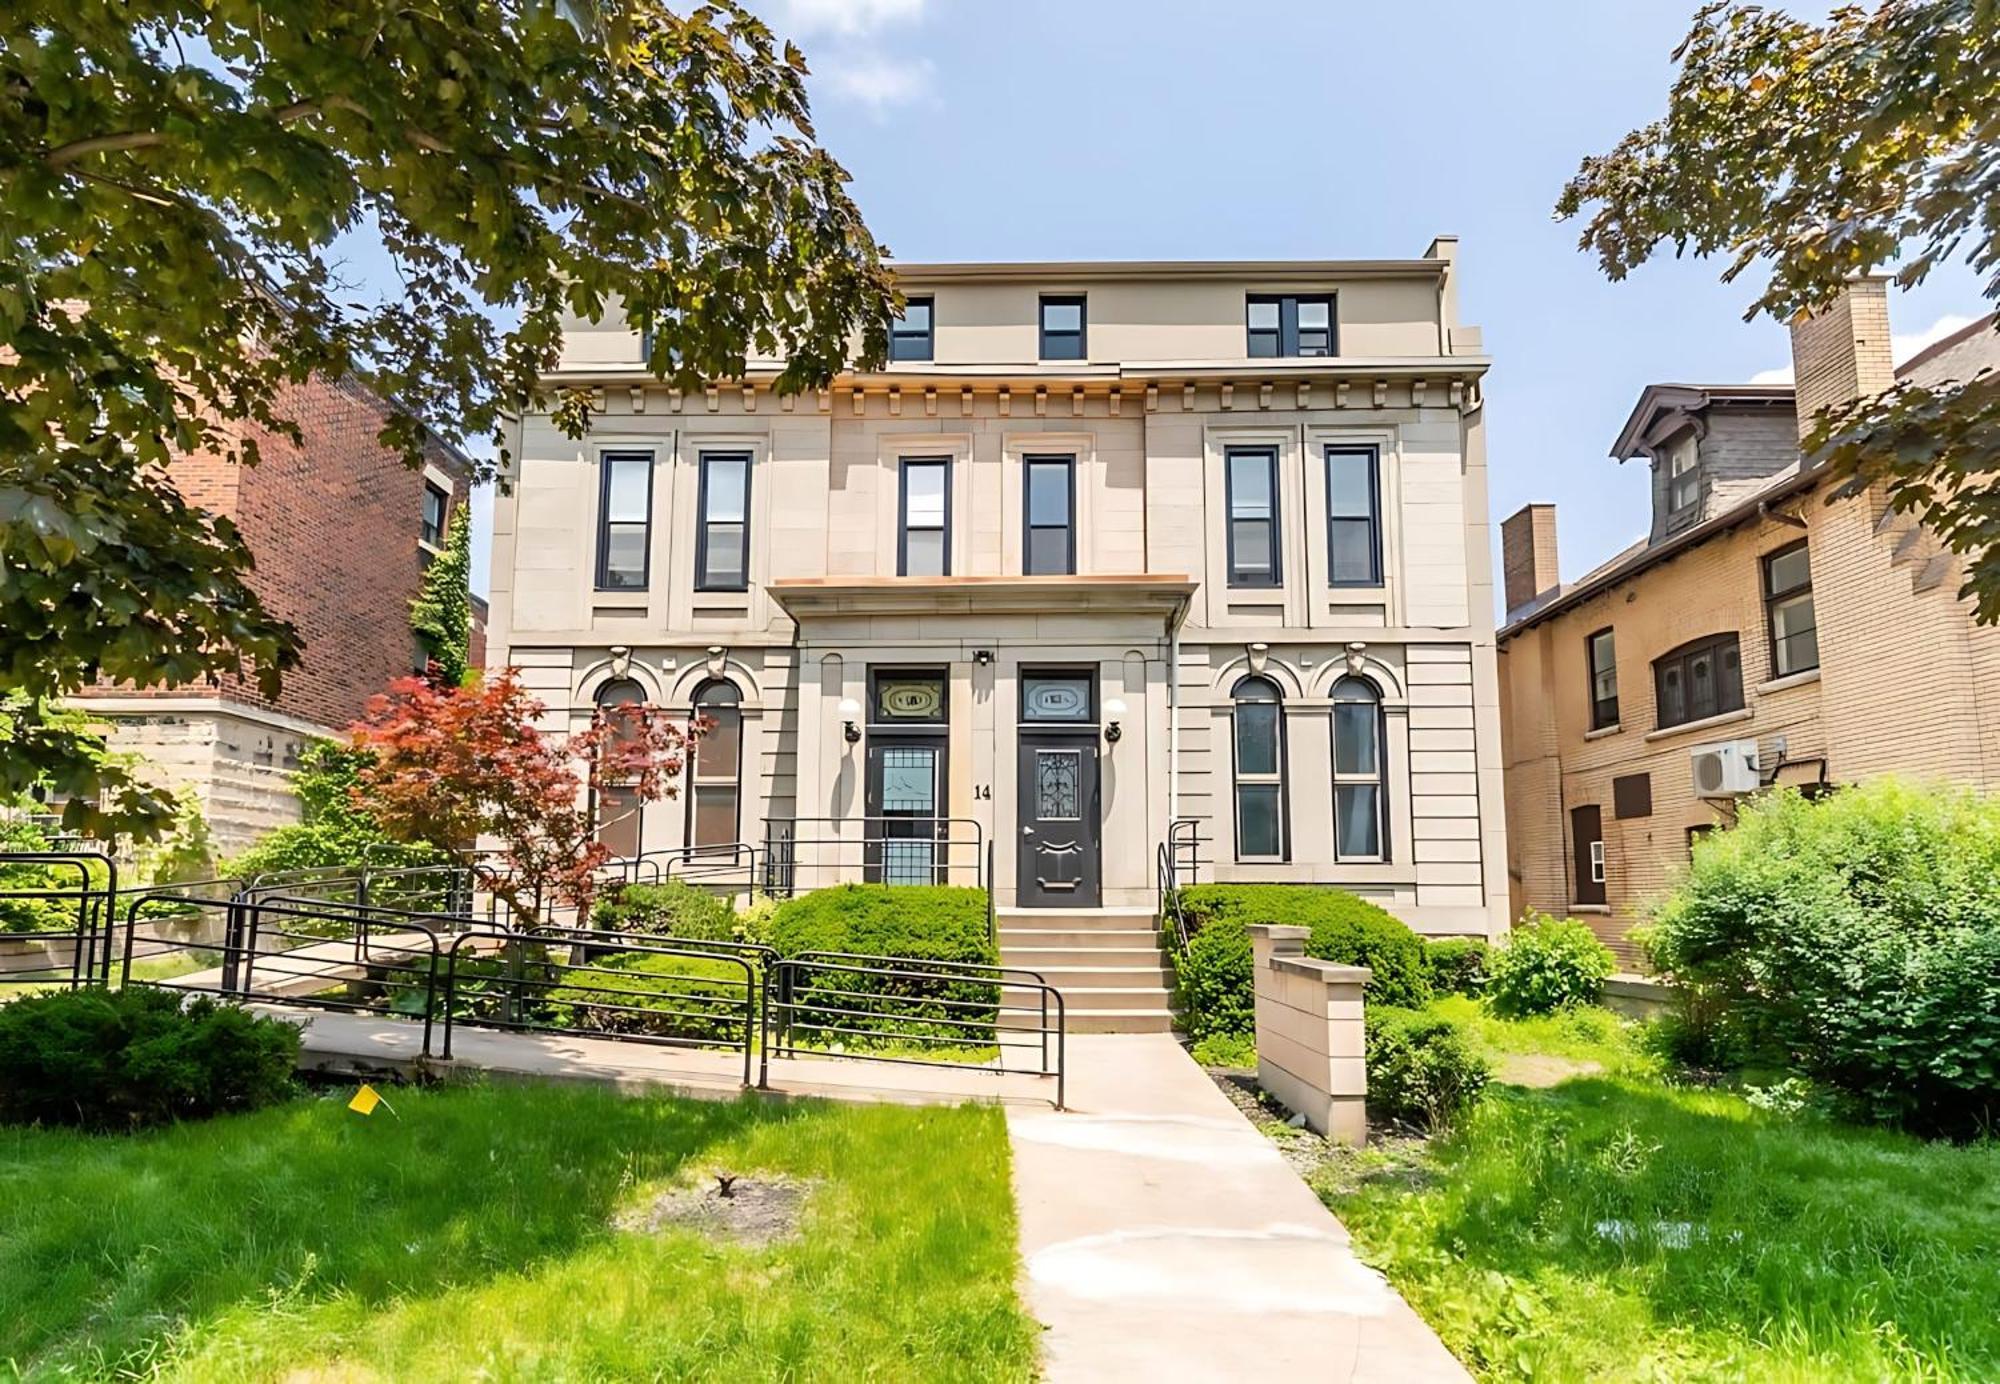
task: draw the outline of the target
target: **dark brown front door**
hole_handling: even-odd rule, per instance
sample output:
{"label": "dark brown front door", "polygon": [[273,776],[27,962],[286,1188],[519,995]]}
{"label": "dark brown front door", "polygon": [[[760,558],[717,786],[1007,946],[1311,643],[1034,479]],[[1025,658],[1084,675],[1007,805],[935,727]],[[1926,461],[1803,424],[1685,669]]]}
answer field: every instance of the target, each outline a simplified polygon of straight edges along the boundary
{"label": "dark brown front door", "polygon": [[1101,898],[1097,737],[1094,725],[1086,731],[1023,731],[1019,751],[1019,816],[1021,833],[1017,885],[1017,903],[1031,907],[1097,907]]}
{"label": "dark brown front door", "polygon": [[1580,904],[1605,904],[1606,898],[1601,807],[1592,804],[1571,809],[1572,840],[1575,876],[1573,902]]}

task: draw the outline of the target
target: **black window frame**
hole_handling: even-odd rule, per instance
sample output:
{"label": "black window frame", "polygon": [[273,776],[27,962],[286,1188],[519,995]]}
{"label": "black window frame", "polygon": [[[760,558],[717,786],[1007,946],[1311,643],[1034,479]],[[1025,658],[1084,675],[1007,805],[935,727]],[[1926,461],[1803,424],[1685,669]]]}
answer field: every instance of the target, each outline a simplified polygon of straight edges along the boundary
{"label": "black window frame", "polygon": [[[749,590],[751,562],[751,523],[754,474],[754,454],[748,449],[703,450],[699,455],[693,590],[697,592],[739,593]],[[743,515],[740,521],[710,519],[709,510],[711,468],[716,462],[741,462],[743,469]],[[711,527],[722,523],[740,523],[743,530],[741,582],[716,581],[711,575],[708,564],[710,533]]]}
{"label": "black window frame", "polygon": [[[609,848],[613,843],[605,839],[612,824],[629,818],[633,844],[637,849],[629,856],[618,855],[619,860],[634,858],[644,851],[645,800],[636,796],[638,784],[628,779],[609,780],[603,777],[597,764],[592,763],[589,782],[592,819],[592,839]],[[602,718],[609,707],[628,705],[645,706],[650,703],[644,685],[633,677],[613,677],[597,689],[592,701],[598,718]],[[606,819],[606,805],[613,801],[622,802],[630,798],[629,810],[617,818]]]}
{"label": "black window frame", "polygon": [[[447,534],[450,517],[450,491],[427,478],[423,481],[422,510],[420,517],[420,541],[433,548],[442,548]],[[431,515],[434,500],[437,517],[434,526]]]}
{"label": "black window frame", "polygon": [[[1667,448],[1664,464],[1665,472],[1665,491],[1667,510],[1670,518],[1683,516],[1699,508],[1702,493],[1703,467],[1699,436],[1685,435]],[[1686,500],[1677,502],[1675,495],[1675,487],[1678,479],[1674,470],[1675,456],[1684,442],[1694,463],[1681,475],[1693,490]]]}
{"label": "black window frame", "polygon": [[[1227,571],[1226,585],[1233,589],[1275,589],[1283,585],[1283,570],[1281,533],[1282,497],[1280,489],[1279,448],[1274,443],[1226,447],[1223,460],[1225,544]],[[1234,480],[1237,459],[1260,456],[1266,461],[1269,481],[1270,512],[1262,521],[1244,519],[1244,523],[1261,522],[1268,526],[1270,559],[1267,569],[1260,571],[1239,566],[1237,554],[1236,528],[1239,521],[1235,512]]]}
{"label": "black window frame", "polygon": [[[1820,666],[1819,642],[1817,638],[1817,605],[1813,589],[1810,552],[1807,538],[1800,538],[1763,555],[1761,561],[1769,669],[1771,678],[1788,677],[1818,670]],[[1778,607],[1781,603],[1793,600],[1802,595],[1811,600],[1813,616],[1813,662],[1807,666],[1788,668],[1782,666],[1780,655],[1781,641],[1777,626]],[[1777,562],[1794,554],[1805,554],[1805,580],[1781,591],[1774,588],[1773,572]]]}
{"label": "black window frame", "polygon": [[[1087,333],[1088,327],[1087,294],[1042,294],[1038,302],[1038,358],[1045,361],[1084,361],[1088,359]],[[1078,309],[1078,326],[1074,333],[1063,331],[1052,334],[1048,325],[1048,309],[1053,306],[1072,306]],[[1074,354],[1052,353],[1050,347],[1052,338],[1067,339],[1073,335],[1075,339]]]}
{"label": "black window frame", "polygon": [[[1075,575],[1077,571],[1077,462],[1074,454],[1029,454],[1022,457],[1022,570],[1024,575]],[[1062,526],[1066,532],[1066,564],[1062,572],[1040,572],[1033,568],[1034,547],[1032,539],[1035,529],[1050,529],[1057,526],[1034,524],[1032,511],[1033,475],[1036,466],[1056,466],[1065,467],[1067,494],[1066,523]]]}
{"label": "black window frame", "polygon": [[[745,728],[742,691],[731,678],[707,678],[697,687],[690,701],[691,717],[707,716],[719,726],[723,721],[704,708],[726,708],[734,715],[735,757],[733,772],[726,780],[720,776],[703,777],[700,746],[712,731],[695,739],[687,755],[688,803],[684,818],[684,846],[691,851],[727,851],[741,840],[742,774]],[[699,811],[703,800],[725,792],[731,798],[733,827],[730,840],[722,842],[697,842]],[[728,696],[718,701],[716,693],[726,689]]]}
{"label": "black window frame", "polygon": [[[1374,589],[1385,584],[1383,547],[1380,459],[1380,448],[1372,445],[1328,444],[1323,449],[1323,480],[1326,491],[1326,561],[1329,587],[1335,589]],[[1369,513],[1365,516],[1337,515],[1333,510],[1333,469],[1336,457],[1358,456],[1367,458],[1369,482]],[[1360,522],[1365,518],[1369,533],[1370,571],[1366,579],[1346,579],[1336,576],[1334,569],[1334,534],[1338,526]]]}
{"label": "black window frame", "polygon": [[[595,589],[601,592],[644,592],[650,588],[651,533],[657,455],[652,450],[629,448],[606,448],[599,452],[599,495]],[[641,559],[636,582],[612,582],[610,565],[610,539],[613,522],[610,518],[611,479],[614,466],[622,463],[643,464],[646,476],[645,519],[616,521],[620,527],[637,527],[641,532]]]}
{"label": "black window frame", "polygon": [[[904,311],[891,323],[889,349],[889,362],[930,362],[934,360],[935,344],[934,336],[936,311],[934,295],[913,295],[906,298]],[[923,307],[926,315],[924,328],[919,332],[906,325],[909,311],[919,305]]]}
{"label": "black window frame", "polygon": [[[950,576],[952,572],[952,528],[953,494],[952,458],[948,456],[902,457],[899,462],[898,489],[897,571],[899,576]],[[909,568],[909,536],[911,532],[909,505],[909,482],[913,467],[938,468],[943,475],[943,510],[938,530],[941,537],[941,570],[937,573],[912,574]]]}
{"label": "black window frame", "polygon": [[[1338,355],[1338,324],[1335,293],[1314,294],[1247,294],[1245,303],[1246,355],[1250,359],[1329,358]],[[1327,310],[1327,342],[1325,351],[1305,352],[1300,349],[1299,307],[1303,303],[1324,303]],[[1260,305],[1276,305],[1279,310],[1279,326],[1274,329],[1252,327],[1250,318],[1251,310]],[[1258,349],[1259,336],[1271,336],[1271,349],[1263,352]]]}
{"label": "black window frame", "polygon": [[[1586,635],[1587,694],[1590,706],[1590,729],[1594,731],[1611,729],[1621,725],[1616,655],[1615,627],[1607,625]],[[1597,640],[1607,637],[1611,639],[1611,655],[1609,669],[1601,668],[1598,663]],[[1598,686],[1600,674],[1609,672],[1612,689],[1608,700],[1600,696]]]}
{"label": "black window frame", "polygon": [[[1238,679],[1230,688],[1231,802],[1234,855],[1237,862],[1257,864],[1290,863],[1292,839],[1289,820],[1288,749],[1283,689],[1271,677],[1253,673]],[[1274,774],[1253,773],[1247,778],[1241,762],[1241,733],[1238,725],[1239,707],[1247,703],[1273,707]],[[1279,850],[1276,855],[1246,855],[1243,846],[1243,807],[1245,787],[1263,791],[1275,789],[1276,822]]]}
{"label": "black window frame", "polygon": [[[1390,819],[1390,777],[1388,769],[1387,713],[1381,688],[1370,678],[1348,673],[1335,681],[1328,695],[1334,706],[1329,733],[1330,754],[1329,773],[1334,831],[1333,854],[1337,863],[1389,863],[1392,859]],[[1374,854],[1342,853],[1340,788],[1372,787],[1375,791],[1374,827],[1378,849]],[[1340,705],[1372,705],[1371,725],[1373,773],[1340,769]]]}
{"label": "black window frame", "polygon": [[[1662,730],[1693,724],[1742,710],[1745,706],[1739,633],[1729,631],[1708,635],[1685,643],[1653,660],[1656,728]],[[1693,662],[1704,653],[1715,655],[1716,682],[1715,705],[1705,710],[1698,710],[1690,693]],[[1682,690],[1681,697],[1683,715],[1668,721],[1665,674],[1674,669],[1679,671]],[[1728,662],[1724,654],[1734,654],[1733,702],[1721,673]]]}

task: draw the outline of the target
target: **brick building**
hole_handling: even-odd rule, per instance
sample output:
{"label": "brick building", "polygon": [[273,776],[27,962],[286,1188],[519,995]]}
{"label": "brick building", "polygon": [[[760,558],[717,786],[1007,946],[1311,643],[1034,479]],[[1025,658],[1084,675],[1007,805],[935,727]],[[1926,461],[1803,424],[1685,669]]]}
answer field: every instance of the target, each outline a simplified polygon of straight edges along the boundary
{"label": "brick building", "polygon": [[1840,499],[1799,450],[1799,437],[1821,409],[1884,390],[1898,379],[1928,384],[1969,378],[2000,363],[2000,337],[1990,316],[1894,368],[1884,283],[1864,280],[1831,310],[1792,330],[1796,386],[1648,386],[1612,449],[1620,461],[1645,459],[1652,469],[1652,518],[1646,538],[1569,585],[1558,582],[1554,506],[1529,505],[1504,522],[1502,539],[1507,621],[1498,635],[1511,906],[1585,916],[1630,967],[1641,961],[1628,930],[1685,866],[1697,835],[1732,821],[1743,794],[1768,784],[1842,784],[1886,773],[2000,788],[2000,629],[1975,625],[1957,560],[1908,516],[1890,513],[1879,489]]}
{"label": "brick building", "polygon": [[294,624],[304,643],[302,665],[287,675],[280,696],[267,700],[245,679],[227,679],[214,686],[142,689],[100,686],[74,703],[111,723],[113,748],[142,754],[165,783],[198,791],[219,849],[235,850],[270,828],[298,819],[287,776],[308,740],[334,734],[360,716],[368,697],[421,663],[409,622],[409,603],[456,507],[466,499],[470,463],[440,443],[415,471],[377,441],[386,405],[359,381],[316,380],[290,389],[276,411],[298,421],[303,443],[255,429],[262,460],[248,468],[205,453],[181,458],[170,467],[173,481],[188,503],[232,520],[256,559],[251,584],[273,614]]}

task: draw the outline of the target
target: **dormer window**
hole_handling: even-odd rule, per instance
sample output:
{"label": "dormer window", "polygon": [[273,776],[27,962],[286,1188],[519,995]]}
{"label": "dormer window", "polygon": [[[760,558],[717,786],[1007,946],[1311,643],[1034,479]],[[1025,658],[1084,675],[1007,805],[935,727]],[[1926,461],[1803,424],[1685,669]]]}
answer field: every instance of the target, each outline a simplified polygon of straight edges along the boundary
{"label": "dormer window", "polygon": [[1246,308],[1247,354],[1250,358],[1325,357],[1334,354],[1333,301],[1330,295],[1303,296],[1291,295],[1249,295]]}
{"label": "dormer window", "polygon": [[1668,477],[1667,484],[1668,512],[1673,515],[1680,515],[1693,508],[1699,499],[1701,482],[1699,453],[1696,436],[1690,432],[1674,444],[1668,455]]}
{"label": "dormer window", "polygon": [[892,324],[890,338],[890,361],[895,362],[928,362],[934,359],[933,324],[934,300],[930,297],[913,297],[906,299],[904,312]]}
{"label": "dormer window", "polygon": [[1079,295],[1043,295],[1040,300],[1040,356],[1041,360],[1078,361],[1086,360],[1086,299]]}

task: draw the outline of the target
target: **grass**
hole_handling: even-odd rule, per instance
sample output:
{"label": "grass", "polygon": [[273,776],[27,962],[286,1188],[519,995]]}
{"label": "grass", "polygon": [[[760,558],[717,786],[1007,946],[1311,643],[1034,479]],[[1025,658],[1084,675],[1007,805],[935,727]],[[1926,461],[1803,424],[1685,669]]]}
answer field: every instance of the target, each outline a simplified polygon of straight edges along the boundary
{"label": "grass", "polygon": [[[1004,1127],[997,1111],[638,1099],[581,1087],[494,1086],[390,1092],[397,1110],[362,1119],[331,1098],[130,1138],[0,1129],[0,1376],[214,1378],[771,1379],[1023,1379],[1034,1373],[1036,1331],[1015,1300],[1016,1249]],[[724,1244],[685,1229],[656,1234],[612,1228],[618,1210],[710,1170],[816,1178],[800,1238],[761,1249]]]}
{"label": "grass", "polygon": [[1734,1093],[1671,1084],[1635,1047],[1632,1026],[1596,1017],[1510,1021],[1487,1016],[1468,1001],[1441,1001],[1490,1053],[1595,1062],[1605,1068],[1541,1090],[1498,1085],[1457,1130],[1429,1144],[1395,1140],[1327,1163],[1314,1182],[1359,1245],[1481,1378],[1552,1380],[1989,1380],[2000,1377],[2000,1231],[2000,1143],[1959,1147],[1758,1110]]}

